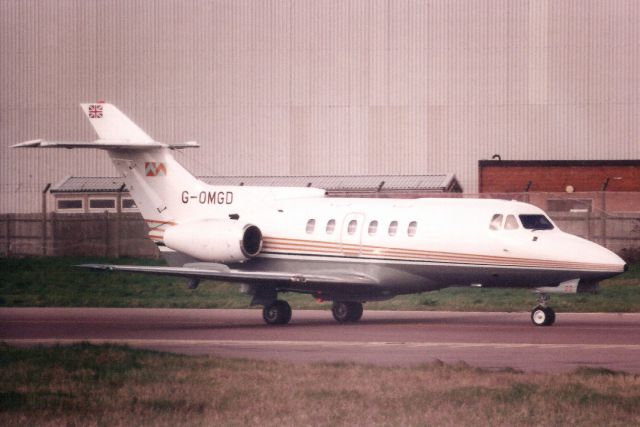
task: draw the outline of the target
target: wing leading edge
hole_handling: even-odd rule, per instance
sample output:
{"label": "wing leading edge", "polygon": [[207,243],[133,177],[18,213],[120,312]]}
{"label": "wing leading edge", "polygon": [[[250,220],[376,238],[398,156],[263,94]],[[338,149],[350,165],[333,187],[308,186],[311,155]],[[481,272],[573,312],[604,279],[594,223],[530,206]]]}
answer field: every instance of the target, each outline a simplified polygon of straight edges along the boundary
{"label": "wing leading edge", "polygon": [[193,263],[180,267],[122,265],[98,264],[84,264],[77,267],[101,271],[118,271],[181,277],[190,279],[215,280],[220,280],[250,284],[269,284],[280,285],[303,284],[330,285],[340,284],[347,285],[379,285],[378,281],[371,277],[366,275],[347,273],[307,274],[284,272],[258,271],[248,271],[229,269],[226,265],[218,264]]}

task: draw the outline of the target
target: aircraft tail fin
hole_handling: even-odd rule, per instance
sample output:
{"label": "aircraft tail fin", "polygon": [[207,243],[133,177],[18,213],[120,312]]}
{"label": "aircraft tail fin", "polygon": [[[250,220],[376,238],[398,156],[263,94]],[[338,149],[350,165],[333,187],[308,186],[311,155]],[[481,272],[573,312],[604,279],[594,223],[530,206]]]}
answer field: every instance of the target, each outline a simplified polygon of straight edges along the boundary
{"label": "aircraft tail fin", "polygon": [[186,189],[198,195],[204,184],[197,179],[174,158],[172,150],[199,146],[194,141],[181,144],[166,144],[157,142],[112,104],[98,102],[94,103],[81,104],[84,113],[100,138],[95,141],[61,141],[33,140],[14,145],[15,148],[93,148],[107,151],[115,167],[124,178],[128,191],[133,197],[144,218],[149,223],[165,225],[185,218],[186,205],[181,202],[183,193]]}
{"label": "aircraft tail fin", "polygon": [[140,143],[151,143],[155,142],[150,136],[139,127],[116,107],[108,103],[99,102],[91,104],[81,104],[83,112],[86,116],[101,140],[107,140],[124,141]]}

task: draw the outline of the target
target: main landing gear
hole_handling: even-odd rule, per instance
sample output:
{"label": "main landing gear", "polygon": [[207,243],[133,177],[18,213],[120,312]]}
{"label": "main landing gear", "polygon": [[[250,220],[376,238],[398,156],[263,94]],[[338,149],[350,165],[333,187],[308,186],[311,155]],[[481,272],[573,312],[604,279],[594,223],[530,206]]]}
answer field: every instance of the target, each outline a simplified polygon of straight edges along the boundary
{"label": "main landing gear", "polygon": [[[263,320],[269,325],[283,325],[288,323],[292,316],[292,310],[289,304],[283,300],[275,300],[264,305],[263,312]],[[342,323],[359,321],[363,314],[363,304],[359,302],[349,302],[335,301],[332,306],[332,313],[335,320]]]}
{"label": "main landing gear", "polygon": [[553,309],[546,304],[550,297],[542,293],[538,293],[538,305],[532,310],[531,315],[531,319],[534,325],[539,326],[551,326],[555,321],[555,313]]}
{"label": "main landing gear", "polygon": [[263,311],[263,318],[266,323],[270,325],[281,325],[286,324],[290,321],[292,314],[292,310],[290,306],[286,301],[282,300],[276,300],[271,303],[264,306]]}
{"label": "main landing gear", "polygon": [[359,302],[346,302],[334,301],[332,308],[332,313],[335,320],[342,323],[347,322],[355,322],[361,319],[363,312],[363,304]]}

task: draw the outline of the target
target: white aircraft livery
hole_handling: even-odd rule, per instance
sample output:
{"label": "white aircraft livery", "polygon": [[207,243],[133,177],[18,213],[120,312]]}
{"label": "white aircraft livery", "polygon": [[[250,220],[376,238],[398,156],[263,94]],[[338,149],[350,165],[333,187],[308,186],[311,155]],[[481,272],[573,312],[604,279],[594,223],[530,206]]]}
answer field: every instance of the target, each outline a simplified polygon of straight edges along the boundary
{"label": "white aircraft livery", "polygon": [[91,142],[26,141],[12,147],[94,148],[106,150],[125,182],[149,228],[148,237],[156,242],[167,259],[169,266],[82,265],[95,270],[112,270],[186,277],[191,289],[205,279],[239,283],[242,290],[252,296],[251,305],[264,305],[263,318],[267,324],[287,324],[292,316],[291,306],[278,298],[279,294],[289,292],[308,294],[320,300],[333,302],[332,313],[338,322],[354,322],[362,318],[364,302],[389,299],[397,295],[431,291],[453,286],[510,287],[531,288],[538,293],[538,304],[531,313],[532,322],[540,327],[554,324],[555,313],[547,304],[549,293],[573,293],[596,290],[599,281],[622,273],[627,267],[623,260],[604,247],[561,231],[541,209],[529,204],[506,200],[437,198],[408,199],[329,198],[322,189],[305,188],[229,186],[211,186],[197,179],[175,160],[171,151],[199,146],[194,142],[167,144],[155,141],[112,104],[99,102],[80,106],[99,136],[98,140]]}

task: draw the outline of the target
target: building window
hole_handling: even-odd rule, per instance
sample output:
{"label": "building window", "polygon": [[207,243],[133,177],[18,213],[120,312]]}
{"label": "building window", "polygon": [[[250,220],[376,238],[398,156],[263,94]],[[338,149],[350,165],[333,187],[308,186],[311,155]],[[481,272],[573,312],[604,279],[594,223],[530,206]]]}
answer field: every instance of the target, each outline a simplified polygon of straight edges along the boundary
{"label": "building window", "polygon": [[378,226],[378,221],[376,220],[372,221],[371,221],[368,228],[368,234],[372,236],[376,234]]}
{"label": "building window", "polygon": [[309,219],[306,225],[306,232],[307,234],[311,234],[314,232],[315,226],[315,219]]}
{"label": "building window", "polygon": [[592,212],[593,199],[548,199],[547,202],[548,211],[553,212],[566,212],[583,213]]}
{"label": "building window", "polygon": [[501,214],[495,214],[492,218],[491,222],[490,223],[490,230],[500,230],[502,225],[503,215]]}
{"label": "building window", "polygon": [[121,209],[124,210],[136,210],[138,209],[137,205],[134,200],[135,199],[127,198],[123,198],[121,201]]}
{"label": "building window", "polygon": [[110,211],[115,211],[116,207],[116,200],[112,198],[111,199],[99,198],[94,199],[89,199],[89,210]]}
{"label": "building window", "polygon": [[409,224],[407,232],[408,232],[408,236],[412,237],[415,236],[415,235],[417,231],[417,222],[415,221],[413,221],[409,223]]}
{"label": "building window", "polygon": [[326,233],[329,234],[333,234],[335,227],[336,222],[335,219],[332,219],[328,221],[326,227]]}
{"label": "building window", "polygon": [[356,231],[357,227],[357,220],[354,219],[349,222],[347,231],[349,235],[353,235]]}
{"label": "building window", "polygon": [[83,211],[84,208],[82,199],[58,199],[57,202],[57,211]]}
{"label": "building window", "polygon": [[397,232],[398,222],[396,221],[392,221],[389,226],[388,230],[388,234],[391,236],[395,236]]}
{"label": "building window", "polygon": [[514,215],[508,215],[506,218],[504,226],[505,231],[506,230],[514,230],[519,228],[519,225]]}

